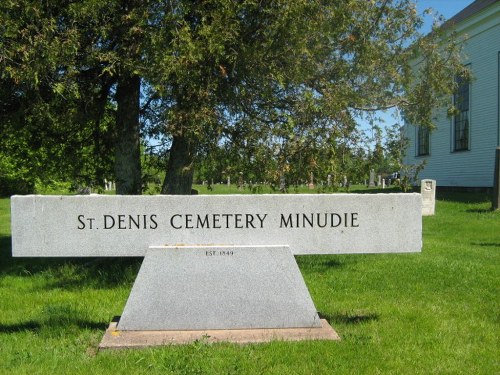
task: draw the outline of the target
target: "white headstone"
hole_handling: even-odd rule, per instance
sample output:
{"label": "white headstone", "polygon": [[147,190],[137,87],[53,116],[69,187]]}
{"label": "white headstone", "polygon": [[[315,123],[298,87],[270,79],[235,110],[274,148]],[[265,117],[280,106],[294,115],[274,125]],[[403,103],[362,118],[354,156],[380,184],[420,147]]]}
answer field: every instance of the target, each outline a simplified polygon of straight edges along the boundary
{"label": "white headstone", "polygon": [[436,180],[429,179],[425,179],[421,181],[422,208],[422,216],[431,216],[435,214],[435,206],[436,184]]}

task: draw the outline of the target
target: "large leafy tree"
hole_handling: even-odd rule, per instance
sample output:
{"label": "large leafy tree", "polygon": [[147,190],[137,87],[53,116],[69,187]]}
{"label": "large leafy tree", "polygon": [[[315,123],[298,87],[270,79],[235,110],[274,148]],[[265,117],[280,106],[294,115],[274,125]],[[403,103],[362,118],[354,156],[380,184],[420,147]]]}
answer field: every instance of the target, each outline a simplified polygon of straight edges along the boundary
{"label": "large leafy tree", "polygon": [[[307,178],[309,172],[327,164],[333,173],[339,175],[353,168],[348,161],[356,150],[352,146],[357,137],[356,120],[382,109],[398,108],[414,123],[432,127],[432,111],[453,89],[453,77],[460,68],[457,43],[436,28],[430,36],[422,37],[417,30],[423,24],[412,1],[324,1],[194,2],[187,5],[179,1],[172,15],[178,28],[170,29],[171,48],[165,47],[163,69],[157,70],[165,85],[161,96],[167,100],[163,110],[167,117],[165,122],[173,141],[164,192],[188,191],[195,158],[201,153],[204,159],[212,153],[219,159],[221,153],[210,151],[216,142],[223,143],[228,155],[234,156],[226,169],[226,174],[265,167],[267,179],[276,180],[285,173],[292,179]],[[181,189],[173,178],[187,181]]]}
{"label": "large leafy tree", "polygon": [[[71,178],[79,183],[98,186],[106,178],[114,177],[117,182],[117,192],[123,194],[137,194],[141,192],[139,117],[140,78],[137,68],[142,57],[139,51],[137,34],[141,32],[138,25],[148,20],[144,15],[142,2],[130,0],[104,3],[97,1],[76,2],[62,1],[44,2],[28,1],[8,1],[1,9],[2,33],[0,39],[3,89],[11,91],[5,97],[5,103],[17,103],[6,107],[4,114],[4,133],[15,133],[16,142],[5,144],[11,149],[24,144],[23,153],[31,156],[23,162],[29,176],[63,178]],[[115,153],[114,172],[110,164],[110,156]],[[46,173],[53,169],[57,170],[57,174]],[[42,167],[37,169],[32,167],[38,164]]]}
{"label": "large leafy tree", "polygon": [[[399,107],[412,122],[431,126],[433,109],[453,88],[453,77],[460,67],[455,42],[440,44],[442,37],[437,31],[422,39],[417,31],[422,21],[410,0],[331,1],[309,0],[252,0],[160,1],[114,0],[103,3],[93,0],[73,3],[64,1],[50,3],[24,0],[9,2],[2,9],[2,85],[15,84],[14,98],[21,97],[29,108],[28,93],[34,93],[45,114],[50,114],[49,128],[70,129],[79,123],[79,133],[93,129],[90,144],[96,155],[102,155],[109,137],[115,153],[115,173],[120,193],[140,193],[139,132],[163,139],[168,159],[162,193],[190,194],[195,163],[201,158],[206,159],[224,149],[244,166],[263,169],[272,178],[288,173],[292,179],[298,179],[302,169],[313,169],[321,165],[330,165],[332,171],[338,170],[355,141],[356,120],[375,110]],[[13,127],[31,134],[39,130],[36,121],[27,128],[25,121],[12,120]],[[114,115],[113,124],[103,125],[110,110]]]}

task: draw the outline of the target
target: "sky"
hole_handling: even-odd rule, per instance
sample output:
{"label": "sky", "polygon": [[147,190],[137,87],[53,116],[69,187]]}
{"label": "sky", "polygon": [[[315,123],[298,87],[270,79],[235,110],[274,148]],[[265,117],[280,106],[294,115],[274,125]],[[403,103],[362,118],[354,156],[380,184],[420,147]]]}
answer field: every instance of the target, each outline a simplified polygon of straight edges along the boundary
{"label": "sky", "polygon": [[[474,2],[474,0],[415,0],[417,7],[417,12],[422,13],[426,8],[431,8],[438,13],[442,15],[447,19],[452,17],[470,4]],[[424,32],[430,31],[433,19],[429,15],[426,19],[426,23],[424,27]]]}

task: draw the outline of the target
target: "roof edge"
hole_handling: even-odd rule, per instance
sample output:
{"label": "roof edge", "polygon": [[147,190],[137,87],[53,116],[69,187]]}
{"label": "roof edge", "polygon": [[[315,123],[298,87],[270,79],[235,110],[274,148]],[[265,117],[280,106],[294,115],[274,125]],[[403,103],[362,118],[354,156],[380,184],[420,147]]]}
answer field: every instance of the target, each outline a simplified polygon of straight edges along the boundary
{"label": "roof edge", "polygon": [[498,2],[498,0],[476,0],[452,17],[445,22],[441,27],[446,28],[454,26],[459,23],[469,18],[483,10],[488,7]]}

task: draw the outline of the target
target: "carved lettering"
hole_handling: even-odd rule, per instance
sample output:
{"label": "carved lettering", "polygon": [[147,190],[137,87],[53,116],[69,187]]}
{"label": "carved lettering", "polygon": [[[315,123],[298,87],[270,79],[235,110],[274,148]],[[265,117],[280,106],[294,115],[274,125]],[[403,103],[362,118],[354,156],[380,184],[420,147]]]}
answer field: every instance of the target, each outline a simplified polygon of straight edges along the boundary
{"label": "carved lettering", "polygon": [[170,227],[177,229],[249,229],[264,228],[264,223],[268,215],[266,214],[249,214],[237,213],[233,214],[225,213],[215,213],[211,214],[175,214],[170,217]]}
{"label": "carved lettering", "polygon": [[359,227],[358,220],[358,212],[346,213],[298,213],[280,214],[280,228],[327,228],[325,227],[335,228],[341,226],[354,228]]}
{"label": "carved lettering", "polygon": [[[265,229],[268,214],[256,213],[215,213],[207,214],[177,213],[166,217],[167,222],[172,229],[178,230],[185,229],[195,230],[232,229],[242,230],[247,229]],[[279,219],[279,228],[287,229],[298,228],[335,228],[339,227],[350,228],[359,228],[359,212],[320,212],[296,213],[281,213]],[[87,216],[82,214],[77,216],[76,228],[80,230],[97,229],[101,228],[107,230],[157,230],[160,222],[158,214],[118,214],[102,214],[102,220]]]}

